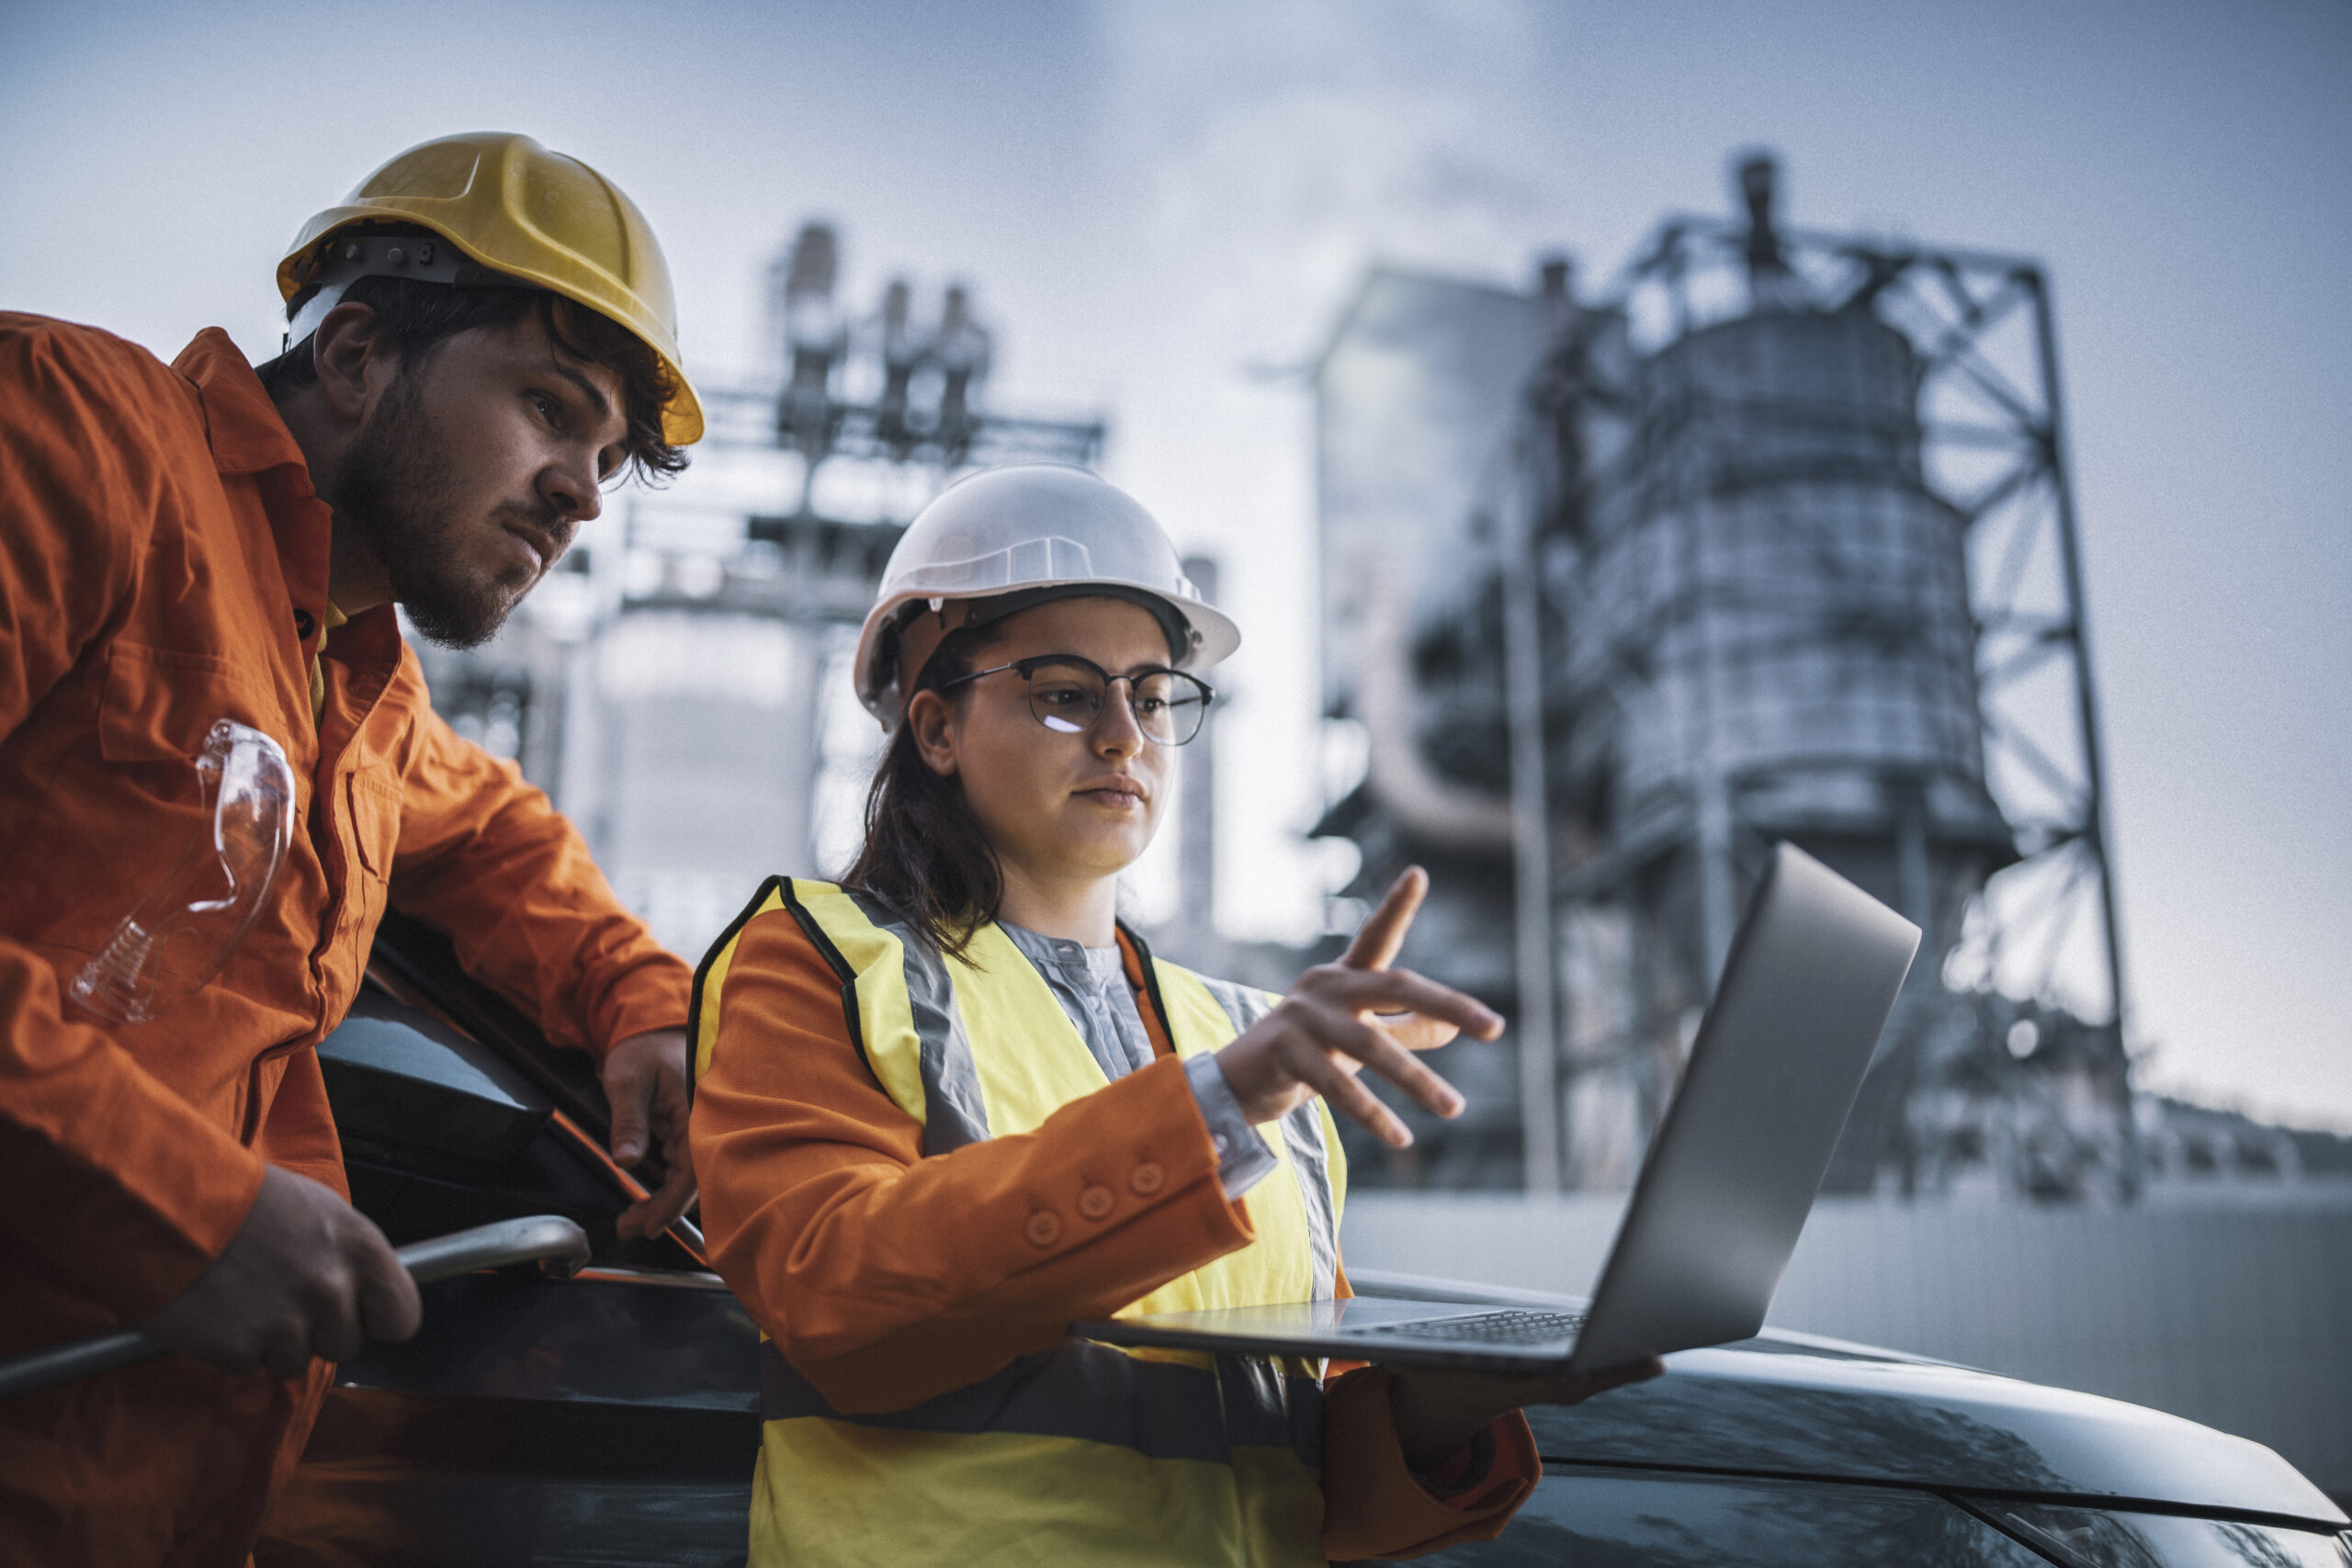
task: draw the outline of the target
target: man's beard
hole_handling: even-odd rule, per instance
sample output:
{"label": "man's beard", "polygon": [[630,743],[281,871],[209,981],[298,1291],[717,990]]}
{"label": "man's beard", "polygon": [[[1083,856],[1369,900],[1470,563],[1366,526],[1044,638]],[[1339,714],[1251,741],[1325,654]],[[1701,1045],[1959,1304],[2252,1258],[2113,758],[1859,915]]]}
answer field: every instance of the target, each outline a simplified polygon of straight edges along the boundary
{"label": "man's beard", "polygon": [[[468,574],[460,547],[466,530],[444,476],[446,454],[411,375],[403,369],[344,456],[331,499],[337,525],[356,528],[385,570],[393,596],[420,635],[452,649],[476,648],[495,635],[531,582],[510,589],[498,576]],[[509,501],[492,509],[492,520],[507,513],[560,541],[568,531],[559,509]]]}

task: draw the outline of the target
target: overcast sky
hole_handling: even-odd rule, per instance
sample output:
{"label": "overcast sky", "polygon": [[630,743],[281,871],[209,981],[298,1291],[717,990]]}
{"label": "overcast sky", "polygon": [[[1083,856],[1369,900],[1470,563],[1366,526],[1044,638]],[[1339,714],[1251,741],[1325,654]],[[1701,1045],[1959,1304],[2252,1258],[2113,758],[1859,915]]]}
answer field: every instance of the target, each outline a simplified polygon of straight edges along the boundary
{"label": "overcast sky", "polygon": [[2305,1121],[2352,1126],[2352,665],[2342,626],[2352,594],[2352,314],[2343,281],[2352,234],[2352,7],[2344,4],[1589,5],[1325,3],[851,5],[60,5],[0,4],[0,303],[101,324],[170,355],[199,325],[223,324],[253,353],[276,345],[273,265],[298,225],[398,148],[457,130],[517,128],[598,166],[649,212],[679,280],[689,366],[723,382],[756,362],[756,283],[768,254],[812,213],[842,225],[848,292],[863,301],[889,272],[971,278],[998,333],[1000,404],[1104,410],[1114,423],[1109,466],[1190,544],[1216,550],[1250,644],[1230,667],[1223,922],[1238,934],[1293,934],[1316,917],[1326,863],[1295,840],[1315,810],[1307,405],[1295,383],[1246,372],[1298,362],[1374,258],[1519,285],[1539,249],[1566,247],[1593,278],[1610,276],[1663,210],[1724,208],[1725,155],[1756,143],[1781,152],[1791,218],[2044,257],[2060,310],[2137,1042],[2154,1050],[2152,1077]]}

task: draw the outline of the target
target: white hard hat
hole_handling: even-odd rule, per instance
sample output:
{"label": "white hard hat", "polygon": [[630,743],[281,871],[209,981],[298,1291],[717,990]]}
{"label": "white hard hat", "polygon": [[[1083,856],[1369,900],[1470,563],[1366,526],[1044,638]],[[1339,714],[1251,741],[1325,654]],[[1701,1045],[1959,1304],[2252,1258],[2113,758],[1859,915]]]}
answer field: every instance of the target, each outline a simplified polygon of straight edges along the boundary
{"label": "white hard hat", "polygon": [[910,604],[943,610],[948,601],[1003,601],[960,623],[974,626],[1039,602],[1095,592],[1133,600],[1152,610],[1169,633],[1174,667],[1197,671],[1228,658],[1241,641],[1237,625],[1207,604],[1182,572],[1176,551],[1154,517],[1134,499],[1089,470],[1067,465],[1036,463],[986,469],[951,486],[915,516],[886,566],[876,604],[864,623],[854,666],[860,702],[888,728],[895,728],[918,670],[901,670],[897,637]]}

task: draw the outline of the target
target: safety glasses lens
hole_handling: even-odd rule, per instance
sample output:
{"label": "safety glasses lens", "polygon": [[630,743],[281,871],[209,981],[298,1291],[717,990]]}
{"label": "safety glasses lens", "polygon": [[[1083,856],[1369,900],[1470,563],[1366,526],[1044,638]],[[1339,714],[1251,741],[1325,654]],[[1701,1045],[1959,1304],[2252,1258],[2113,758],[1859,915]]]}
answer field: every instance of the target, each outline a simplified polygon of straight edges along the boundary
{"label": "safety glasses lens", "polygon": [[107,1022],[143,1023],[164,1007],[194,993],[217,975],[257,916],[290,843],[294,822],[294,777],[283,750],[268,736],[230,719],[216,722],[195,765],[208,815],[177,859],[114,930],[104,948],[77,975],[68,989],[80,1007]]}

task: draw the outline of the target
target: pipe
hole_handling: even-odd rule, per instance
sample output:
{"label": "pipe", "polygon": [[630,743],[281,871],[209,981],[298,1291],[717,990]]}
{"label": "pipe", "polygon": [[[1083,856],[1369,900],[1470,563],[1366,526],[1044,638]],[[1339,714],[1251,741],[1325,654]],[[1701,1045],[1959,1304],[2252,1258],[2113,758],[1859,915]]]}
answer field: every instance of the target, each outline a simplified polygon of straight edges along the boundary
{"label": "pipe", "polygon": [[[1188,748],[1179,797],[1178,924],[1188,927],[1197,951],[1209,951],[1215,932],[1217,760],[1215,716]],[[1208,604],[1218,603],[1218,561],[1215,557],[1195,555],[1183,558],[1181,570]]]}
{"label": "pipe", "polygon": [[1554,892],[1544,713],[1540,585],[1537,563],[1535,508],[1523,498],[1516,507],[1515,547],[1502,584],[1510,765],[1515,936],[1523,1182],[1529,1195],[1555,1195],[1563,1184],[1563,1145],[1558,1083],[1560,1037]]}
{"label": "pipe", "polygon": [[1510,801],[1459,785],[1437,773],[1423,758],[1413,734],[1411,677],[1407,660],[1410,637],[1399,595],[1393,590],[1385,562],[1369,558],[1363,566],[1363,667],[1358,694],[1368,739],[1368,780],[1377,798],[1412,835],[1442,849],[1500,854],[1510,852],[1513,842],[1513,812]]}

